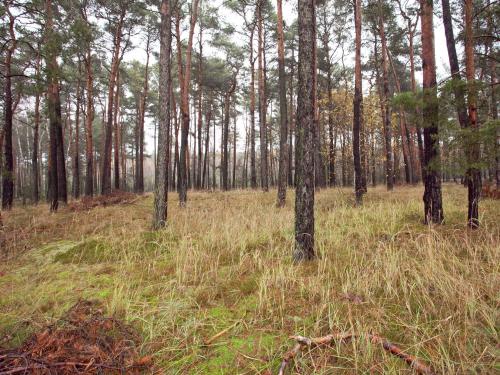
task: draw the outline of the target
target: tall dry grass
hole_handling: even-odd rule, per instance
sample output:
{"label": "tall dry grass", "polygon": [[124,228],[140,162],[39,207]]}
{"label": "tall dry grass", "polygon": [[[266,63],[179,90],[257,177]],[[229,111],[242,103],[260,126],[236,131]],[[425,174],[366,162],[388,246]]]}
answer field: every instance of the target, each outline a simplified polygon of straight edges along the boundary
{"label": "tall dry grass", "polygon": [[[7,230],[15,234],[0,269],[0,335],[13,334],[13,346],[32,332],[52,321],[79,298],[102,300],[108,311],[136,324],[144,337],[143,351],[154,354],[157,363],[169,374],[246,374],[277,370],[282,354],[290,348],[289,335],[319,336],[335,331],[379,334],[432,365],[438,373],[493,373],[498,370],[498,323],[500,244],[500,202],[491,200],[481,202],[481,229],[472,232],[466,228],[466,191],[461,187],[448,185],[444,196],[446,224],[440,227],[427,227],[422,224],[421,188],[404,187],[390,194],[381,189],[370,190],[363,207],[355,208],[351,192],[343,189],[328,189],[317,193],[316,218],[316,248],[320,258],[312,263],[297,265],[292,263],[293,235],[293,193],[284,209],[275,208],[275,192],[191,193],[187,209],[179,209],[175,195],[171,195],[168,228],[156,233],[150,230],[152,199],[148,196],[130,206],[117,206],[76,213],[65,211],[49,216],[45,207],[17,209],[3,217]],[[410,373],[405,364],[362,339],[326,349],[316,349],[299,357],[294,370],[303,373]],[[228,331],[205,346],[206,340],[229,327]]]}

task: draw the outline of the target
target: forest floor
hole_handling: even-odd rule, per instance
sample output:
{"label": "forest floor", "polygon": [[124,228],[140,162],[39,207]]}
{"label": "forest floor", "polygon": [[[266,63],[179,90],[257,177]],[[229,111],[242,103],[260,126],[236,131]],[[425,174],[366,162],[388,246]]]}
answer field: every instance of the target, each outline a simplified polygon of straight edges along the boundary
{"label": "forest floor", "polygon": [[[55,322],[80,300],[98,301],[106,312],[132,325],[141,334],[140,355],[152,355],[156,366],[168,374],[276,374],[285,353],[294,346],[289,335],[320,336],[335,332],[350,332],[361,335],[376,333],[429,364],[439,373],[493,373],[498,370],[498,338],[500,274],[500,200],[484,199],[481,203],[481,229],[474,231],[466,229],[466,191],[462,186],[444,185],[445,226],[429,227],[422,224],[422,187],[399,187],[390,194],[382,188],[370,189],[362,208],[353,208],[352,192],[347,189],[326,189],[316,194],[316,247],[320,256],[317,261],[298,265],[292,263],[294,221],[293,193],[289,193],[287,206],[283,210],[275,207],[275,193],[244,191],[205,193],[190,192],[187,209],[178,208],[176,194],[170,194],[169,227],[159,232],[151,231],[152,196],[148,195],[122,204],[85,210],[62,209],[56,214],[49,214],[46,206],[18,208],[3,215],[6,241],[0,266],[0,347],[16,347],[32,334]],[[311,350],[298,356],[292,370],[302,373],[412,373],[406,363],[361,337],[348,342]]]}

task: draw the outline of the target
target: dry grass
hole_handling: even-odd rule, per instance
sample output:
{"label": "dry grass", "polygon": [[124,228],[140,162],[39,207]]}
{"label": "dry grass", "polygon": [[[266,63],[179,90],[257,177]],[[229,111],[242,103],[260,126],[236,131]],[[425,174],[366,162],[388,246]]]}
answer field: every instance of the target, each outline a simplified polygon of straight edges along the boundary
{"label": "dry grass", "polygon": [[[48,215],[46,207],[19,209],[3,215],[9,237],[8,257],[0,266],[0,340],[5,334],[13,335],[9,345],[17,344],[34,331],[55,320],[80,298],[101,300],[109,311],[133,323],[143,334],[143,353],[153,353],[156,362],[169,374],[244,374],[276,372],[282,355],[293,345],[288,335],[320,336],[334,331],[375,332],[429,363],[440,373],[493,373],[498,370],[498,357],[500,233],[500,202],[486,199],[481,204],[482,229],[472,232],[465,228],[466,192],[462,187],[448,185],[444,195],[446,226],[430,228],[422,225],[421,188],[400,188],[390,194],[381,189],[370,190],[362,208],[353,208],[352,192],[338,188],[317,193],[316,217],[317,247],[321,259],[309,264],[295,265],[291,262],[293,243],[293,197],[289,196],[286,209],[275,209],[275,192],[191,193],[187,209],[178,209],[176,195],[170,194],[169,227],[157,233],[150,231],[152,199],[148,197],[127,206],[99,207],[87,212],[71,212],[68,208],[55,215]],[[411,373],[405,364],[362,339],[327,349],[316,349],[301,356],[293,370],[302,373]],[[204,341],[231,326],[229,330],[208,345]]]}

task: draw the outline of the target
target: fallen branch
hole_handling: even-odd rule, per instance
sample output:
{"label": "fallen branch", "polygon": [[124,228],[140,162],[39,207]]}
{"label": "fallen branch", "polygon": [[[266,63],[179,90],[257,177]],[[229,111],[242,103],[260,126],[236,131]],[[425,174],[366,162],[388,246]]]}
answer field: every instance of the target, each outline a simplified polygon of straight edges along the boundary
{"label": "fallen branch", "polygon": [[205,341],[205,345],[209,345],[217,339],[225,334],[235,327],[237,325],[241,322],[240,321],[236,321],[235,323],[225,329],[214,335]]}
{"label": "fallen branch", "polygon": [[[293,349],[286,353],[283,358],[278,375],[284,375],[284,372],[290,362],[300,353],[303,348],[310,348],[319,346],[332,344],[334,342],[343,342],[361,336],[348,333],[341,333],[337,334],[332,334],[317,338],[309,338],[301,336],[291,336],[290,338],[297,342]],[[363,336],[367,338],[373,343],[381,345],[385,350],[403,360],[419,374],[428,375],[435,375],[431,368],[415,357],[408,354],[394,344],[379,336],[374,334],[367,334]]]}

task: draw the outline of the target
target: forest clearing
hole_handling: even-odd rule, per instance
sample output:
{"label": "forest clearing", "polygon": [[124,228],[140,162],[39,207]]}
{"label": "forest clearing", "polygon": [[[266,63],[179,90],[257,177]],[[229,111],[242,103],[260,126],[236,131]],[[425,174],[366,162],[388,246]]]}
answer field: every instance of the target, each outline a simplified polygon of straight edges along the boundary
{"label": "forest clearing", "polygon": [[0,375],[279,374],[497,374],[500,370],[500,127],[499,112],[500,1],[486,0],[0,0]]}
{"label": "forest clearing", "polygon": [[[461,185],[447,184],[444,188],[444,203],[447,214],[446,225],[428,227],[421,222],[421,187],[405,187],[389,193],[382,188],[370,189],[363,207],[354,208],[352,192],[347,189],[329,189],[318,192],[316,216],[318,260],[295,266],[290,256],[294,244],[292,204],[281,209],[275,208],[275,192],[236,191],[227,193],[192,192],[189,206],[182,209],[173,201],[171,215],[177,219],[159,232],[151,232],[151,194],[131,203],[80,211],[62,210],[56,215],[46,215],[47,206],[16,208],[4,217],[4,226],[13,236],[10,251],[19,255],[0,265],[0,340],[12,334],[8,346],[17,346],[31,334],[54,322],[79,300],[98,300],[106,314],[116,316],[136,328],[141,338],[140,353],[153,356],[155,366],[169,374],[230,374],[277,373],[282,357],[294,344],[288,335],[321,336],[334,332],[377,333],[428,364],[438,373],[494,373],[497,365],[498,275],[500,236],[500,201],[484,199],[480,230],[467,230],[463,221],[466,190]],[[303,373],[373,373],[410,373],[409,366],[377,346],[360,340],[312,350],[299,357],[295,365]]]}

